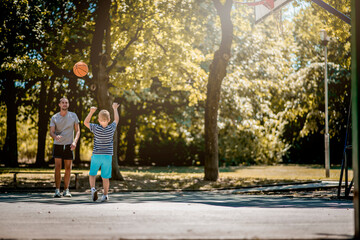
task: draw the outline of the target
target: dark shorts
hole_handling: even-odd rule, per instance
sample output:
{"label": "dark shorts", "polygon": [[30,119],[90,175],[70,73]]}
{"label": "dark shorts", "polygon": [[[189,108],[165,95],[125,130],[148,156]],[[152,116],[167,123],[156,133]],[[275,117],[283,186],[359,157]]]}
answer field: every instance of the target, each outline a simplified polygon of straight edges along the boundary
{"label": "dark shorts", "polygon": [[73,151],[71,151],[71,144],[69,145],[55,145],[54,143],[53,148],[53,157],[56,158],[60,158],[64,160],[73,160]]}

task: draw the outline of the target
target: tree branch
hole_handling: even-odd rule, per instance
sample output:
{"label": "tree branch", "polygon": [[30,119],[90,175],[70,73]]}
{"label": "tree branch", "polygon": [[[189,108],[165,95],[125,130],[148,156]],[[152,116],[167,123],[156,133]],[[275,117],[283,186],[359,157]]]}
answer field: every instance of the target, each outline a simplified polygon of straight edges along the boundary
{"label": "tree branch", "polygon": [[222,7],[222,5],[220,1],[221,0],[213,0],[214,5],[218,12]]}
{"label": "tree branch", "polygon": [[140,33],[141,30],[143,30],[143,26],[142,25],[138,27],[135,34],[126,45],[123,49],[122,48],[113,60],[112,64],[107,68],[107,73],[108,73],[114,68],[117,63],[117,59],[121,56],[124,56],[126,51],[131,45],[132,44],[137,40],[138,40]]}
{"label": "tree branch", "polygon": [[111,29],[111,22],[109,16],[108,16],[106,20],[105,35],[105,53],[108,58],[110,58],[111,54],[111,33],[110,35]]}
{"label": "tree branch", "polygon": [[59,77],[63,77],[62,76],[69,78],[69,79],[74,77],[72,73],[71,75],[71,71],[66,70],[62,69],[57,66],[52,62],[49,62],[45,60],[54,74]]}
{"label": "tree branch", "polygon": [[167,52],[164,46],[160,43],[156,37],[157,36],[154,36],[155,42],[159,47],[160,45],[160,47],[163,51],[166,55],[167,53]]}
{"label": "tree branch", "polygon": [[39,79],[33,79],[31,80],[27,82],[26,81],[25,87],[18,88],[17,91],[18,92],[16,102],[15,104],[18,106],[24,102],[26,101],[22,99],[25,97],[26,93],[29,89],[35,85],[38,80]]}
{"label": "tree branch", "polygon": [[225,4],[224,5],[219,1],[221,0],[213,0],[214,5],[218,12],[223,11],[223,10],[230,11],[233,3],[233,0],[226,0]]}

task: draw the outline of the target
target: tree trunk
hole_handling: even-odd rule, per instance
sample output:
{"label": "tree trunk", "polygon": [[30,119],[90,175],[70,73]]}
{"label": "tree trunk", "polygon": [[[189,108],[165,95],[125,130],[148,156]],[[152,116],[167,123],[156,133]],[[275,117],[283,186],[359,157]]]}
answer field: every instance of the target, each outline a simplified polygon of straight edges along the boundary
{"label": "tree trunk", "polygon": [[[104,0],[100,1],[95,12],[95,30],[92,41],[91,52],[90,58],[94,82],[96,86],[96,90],[95,92],[99,110],[104,109],[108,110],[113,115],[113,111],[111,106],[113,99],[108,91],[109,85],[109,75],[107,69],[110,59],[110,53],[111,49],[110,42],[110,12],[111,0]],[[115,131],[114,138],[114,153],[112,161],[112,179],[117,180],[124,180],[119,170],[118,161],[117,148],[118,142],[117,135],[117,131]],[[103,47],[105,41],[105,53],[103,53]]]}
{"label": "tree trunk", "polygon": [[[80,166],[81,162],[80,154],[81,140],[81,136],[78,140],[77,145],[75,150],[75,154],[74,165],[76,166]],[[77,103],[80,105],[77,105],[77,115],[80,121],[83,119],[82,113],[83,111],[83,100],[81,100]],[[80,126],[80,130],[81,128],[83,126]]]}
{"label": "tree trunk", "polygon": [[[121,130],[124,125],[124,119],[122,115],[122,110],[121,112],[122,105],[120,104],[119,109],[119,116],[121,119],[118,124],[117,127],[117,137],[116,137],[118,140],[117,150],[119,161],[118,159],[118,164],[121,165],[125,164],[124,163],[124,159],[121,159],[121,157],[123,157],[125,153],[123,143],[122,145],[121,136],[122,138]],[[121,102],[121,100],[117,99],[116,101],[120,103]]]}
{"label": "tree trunk", "polygon": [[231,20],[231,9],[233,1],[231,0],[227,0],[224,5],[218,0],[213,0],[216,9],[221,21],[222,39],[219,49],[215,52],[213,61],[210,66],[209,78],[207,88],[207,96],[205,108],[205,165],[204,169],[205,175],[204,179],[210,181],[216,181],[219,175],[218,158],[218,137],[217,120],[219,105],[221,88],[221,84],[226,74],[226,70],[231,54],[231,47],[233,35],[233,26]]}
{"label": "tree trunk", "polygon": [[136,128],[136,113],[130,113],[130,124],[129,129],[126,136],[127,144],[125,160],[125,163],[131,165],[135,165],[135,148],[136,144],[135,140]]}
{"label": "tree trunk", "polygon": [[47,165],[45,161],[46,138],[49,127],[50,113],[52,109],[54,94],[54,79],[51,77],[50,82],[47,88],[45,80],[41,81],[41,85],[39,105],[38,122],[38,145],[35,166],[40,167],[44,167]]}
{"label": "tree trunk", "polygon": [[[81,114],[82,110],[82,108],[78,105],[82,103],[82,101],[77,84],[77,78],[74,77],[69,79],[69,90],[70,88],[69,107],[70,111],[75,112],[77,115],[79,120],[83,119],[82,118]],[[74,166],[79,166],[81,162],[80,155],[80,150],[81,138],[79,138],[74,153],[74,160],[73,162]]]}
{"label": "tree trunk", "polygon": [[16,91],[14,79],[12,76],[12,73],[9,73],[5,80],[6,88],[5,86],[6,91],[5,96],[5,102],[7,109],[7,118],[6,122],[7,126],[5,142],[3,149],[4,157],[4,162],[6,167],[19,167],[18,163],[17,140],[17,130],[16,126],[17,120],[18,107],[16,103]]}
{"label": "tree trunk", "polygon": [[36,159],[35,166],[40,167],[44,167],[45,165],[45,153],[46,137],[47,131],[48,125],[47,127],[48,118],[46,118],[45,110],[46,106],[46,99],[47,91],[46,82],[41,80],[40,96],[38,112],[38,142]]}

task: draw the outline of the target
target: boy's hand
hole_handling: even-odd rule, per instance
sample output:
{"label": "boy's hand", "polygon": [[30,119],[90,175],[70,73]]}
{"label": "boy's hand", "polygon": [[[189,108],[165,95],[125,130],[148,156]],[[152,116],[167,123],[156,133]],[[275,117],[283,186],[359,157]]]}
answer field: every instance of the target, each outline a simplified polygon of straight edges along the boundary
{"label": "boy's hand", "polygon": [[115,102],[112,104],[112,108],[114,109],[117,109],[119,106],[119,104]]}
{"label": "boy's hand", "polygon": [[94,113],[97,109],[97,107],[91,107],[90,110],[90,112]]}

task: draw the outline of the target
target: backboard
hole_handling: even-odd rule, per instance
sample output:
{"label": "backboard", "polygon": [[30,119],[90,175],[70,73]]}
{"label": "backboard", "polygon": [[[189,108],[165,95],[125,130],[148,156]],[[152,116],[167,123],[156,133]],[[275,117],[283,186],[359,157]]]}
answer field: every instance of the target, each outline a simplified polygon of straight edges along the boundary
{"label": "backboard", "polygon": [[260,22],[274,12],[281,9],[283,7],[287,4],[291,2],[293,0],[255,0],[255,2],[251,5],[255,6],[255,22],[256,24]]}

